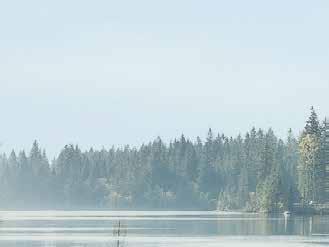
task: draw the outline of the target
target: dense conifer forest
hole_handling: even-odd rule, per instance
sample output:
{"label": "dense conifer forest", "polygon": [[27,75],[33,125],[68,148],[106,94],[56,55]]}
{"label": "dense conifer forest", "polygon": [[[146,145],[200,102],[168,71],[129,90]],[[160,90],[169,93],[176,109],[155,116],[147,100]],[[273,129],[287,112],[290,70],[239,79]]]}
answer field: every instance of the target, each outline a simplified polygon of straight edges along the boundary
{"label": "dense conifer forest", "polygon": [[45,208],[54,209],[133,209],[206,209],[264,211],[289,210],[294,203],[322,202],[326,200],[324,169],[322,162],[324,150],[324,126],[312,108],[304,129],[295,137],[290,129],[285,140],[279,139],[271,129],[266,130],[253,128],[245,134],[231,137],[216,133],[209,129],[205,139],[190,140],[183,135],[169,143],[164,143],[160,137],[138,148],[130,147],[83,151],[78,146],[66,145],[55,160],[49,161],[45,151],[41,149],[37,141],[33,143],[32,149],[27,153],[23,151],[16,153],[12,151],[10,155],[3,154],[0,158],[0,208],[19,209]]}

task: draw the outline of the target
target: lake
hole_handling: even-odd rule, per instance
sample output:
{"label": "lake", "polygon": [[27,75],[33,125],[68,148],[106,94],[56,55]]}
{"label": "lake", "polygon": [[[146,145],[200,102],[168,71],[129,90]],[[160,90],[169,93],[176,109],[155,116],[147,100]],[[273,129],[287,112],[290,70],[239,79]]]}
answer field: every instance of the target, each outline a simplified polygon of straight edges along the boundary
{"label": "lake", "polygon": [[103,247],[118,246],[149,247],[153,246],[162,247],[166,246],[201,247],[229,246],[233,247],[248,246],[265,246],[269,247],[282,246],[329,246],[329,216],[299,217],[291,216],[287,218],[282,215],[267,217],[263,215],[238,213],[194,211],[0,211],[0,246],[35,247],[45,246],[50,247],[55,246],[66,247],[70,246],[81,247]]}

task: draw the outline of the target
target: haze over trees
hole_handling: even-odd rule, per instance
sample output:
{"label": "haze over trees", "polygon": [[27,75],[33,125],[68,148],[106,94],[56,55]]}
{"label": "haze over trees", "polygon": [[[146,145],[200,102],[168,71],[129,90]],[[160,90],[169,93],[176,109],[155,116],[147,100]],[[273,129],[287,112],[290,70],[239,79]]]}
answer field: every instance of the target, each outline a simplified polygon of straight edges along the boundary
{"label": "haze over trees", "polygon": [[50,162],[36,140],[28,154],[22,151],[17,154],[13,151],[8,157],[4,153],[0,158],[0,208],[24,209],[31,208],[105,208],[114,209],[118,208],[169,209],[212,209],[262,211],[290,210],[294,202],[307,203],[311,201],[321,202],[326,201],[324,156],[325,130],[323,124],[319,120],[313,108],[311,108],[311,114],[304,129],[297,139],[290,129],[285,140],[279,139],[271,129],[266,130],[253,128],[243,135],[231,137],[215,133],[210,128],[204,141],[199,137],[194,142],[183,135],[169,143],[164,143],[160,137],[138,148],[127,146],[122,148],[82,151],[78,146],[66,145],[61,151],[57,158]]}

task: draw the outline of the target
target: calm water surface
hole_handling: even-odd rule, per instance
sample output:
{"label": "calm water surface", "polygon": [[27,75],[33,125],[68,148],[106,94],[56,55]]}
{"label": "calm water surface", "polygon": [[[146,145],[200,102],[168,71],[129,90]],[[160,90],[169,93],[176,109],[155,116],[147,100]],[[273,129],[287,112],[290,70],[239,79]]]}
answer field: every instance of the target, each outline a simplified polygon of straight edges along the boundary
{"label": "calm water surface", "polygon": [[80,247],[102,247],[119,246],[149,247],[153,246],[162,247],[166,246],[201,247],[229,246],[233,247],[252,246],[265,246],[269,247],[282,246],[329,246],[329,216],[303,217],[292,217],[277,216],[267,217],[255,214],[249,214],[214,212],[186,211],[18,211],[0,211],[0,246],[33,247],[45,246],[49,247],[54,246],[66,247],[71,246]]}

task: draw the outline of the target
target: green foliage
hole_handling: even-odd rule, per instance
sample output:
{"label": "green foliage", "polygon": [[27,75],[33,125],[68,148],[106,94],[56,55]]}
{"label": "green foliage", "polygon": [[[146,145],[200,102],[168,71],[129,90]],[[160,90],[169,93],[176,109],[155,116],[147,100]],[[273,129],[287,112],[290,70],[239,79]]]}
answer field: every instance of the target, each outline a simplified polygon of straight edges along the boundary
{"label": "green foliage", "polygon": [[304,202],[315,200],[316,196],[316,187],[315,183],[316,183],[315,171],[317,164],[318,160],[317,159],[317,155],[319,151],[319,143],[317,138],[312,135],[308,134],[302,138],[299,145],[300,149],[299,177],[298,187]]}
{"label": "green foliage", "polygon": [[258,204],[261,211],[270,212],[277,211],[278,209],[278,203],[280,203],[279,197],[281,188],[279,187],[280,183],[280,179],[277,174],[270,174],[270,175],[266,177],[263,181],[258,184],[257,188],[257,192]]}
{"label": "green foliage", "polygon": [[138,148],[129,147],[82,151],[78,146],[66,145],[50,165],[45,153],[35,141],[28,156],[22,151],[18,156],[13,151],[8,158],[5,154],[0,157],[0,208],[11,208],[125,208],[208,209],[262,211],[271,212],[291,209],[294,202],[298,202],[301,194],[303,201],[312,200],[321,194],[321,164],[320,160],[322,131],[313,108],[304,131],[298,142],[290,130],[286,141],[278,139],[271,128],[266,131],[253,128],[243,136],[231,137],[215,134],[210,128],[205,141],[198,137],[194,143],[183,135],[167,144],[159,138]]}
{"label": "green foliage", "polygon": [[323,130],[319,122],[317,115],[312,106],[311,113],[306,123],[306,125],[302,134],[299,141],[299,151],[300,157],[298,165],[298,187],[300,194],[302,203],[307,203],[311,201],[315,201],[320,202],[323,198],[323,183],[324,183],[322,175],[324,174],[324,164],[321,158],[321,154],[323,147],[323,143],[321,143],[321,138]]}

